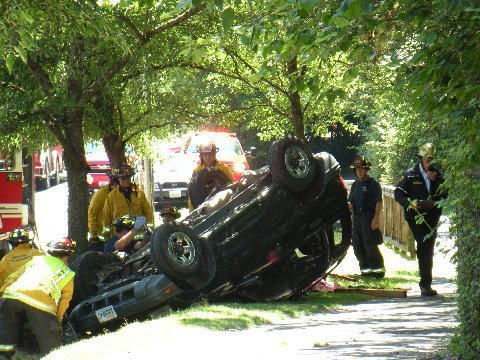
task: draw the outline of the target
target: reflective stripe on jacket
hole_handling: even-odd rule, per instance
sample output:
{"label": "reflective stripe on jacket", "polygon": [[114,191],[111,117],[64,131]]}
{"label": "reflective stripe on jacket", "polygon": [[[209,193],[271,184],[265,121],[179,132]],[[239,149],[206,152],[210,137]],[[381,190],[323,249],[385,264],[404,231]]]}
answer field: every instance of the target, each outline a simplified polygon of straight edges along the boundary
{"label": "reflective stripe on jacket", "polygon": [[[61,259],[48,255],[35,257],[13,274],[9,278],[2,288],[4,298],[16,299],[38,309],[52,314],[58,316],[58,310],[60,301],[67,302],[67,307],[73,293],[73,281],[74,273]],[[62,299],[64,293],[63,289],[68,285],[72,287],[68,292],[69,299]]]}

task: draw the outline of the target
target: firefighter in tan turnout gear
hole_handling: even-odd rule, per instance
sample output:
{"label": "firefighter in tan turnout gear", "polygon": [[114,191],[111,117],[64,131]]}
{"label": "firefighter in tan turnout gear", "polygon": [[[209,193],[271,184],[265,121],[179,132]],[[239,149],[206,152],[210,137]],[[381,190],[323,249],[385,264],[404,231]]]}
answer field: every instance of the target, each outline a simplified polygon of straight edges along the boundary
{"label": "firefighter in tan turnout gear", "polygon": [[9,235],[8,240],[13,249],[8,253],[5,256],[0,262],[0,288],[2,287],[8,276],[16,271],[25,264],[32,259],[33,256],[45,255],[45,253],[32,247],[33,231],[29,228],[22,228],[15,228]]}
{"label": "firefighter in tan turnout gear", "polygon": [[2,295],[0,302],[0,355],[8,359],[14,355],[16,348],[20,313],[25,313],[40,347],[41,353],[45,354],[62,345],[61,338],[61,321],[72,297],[74,284],[73,280],[74,274],[66,264],[70,255],[74,252],[75,244],[69,237],[50,242],[47,246],[47,256],[35,256],[23,266],[7,278],[0,291]]}

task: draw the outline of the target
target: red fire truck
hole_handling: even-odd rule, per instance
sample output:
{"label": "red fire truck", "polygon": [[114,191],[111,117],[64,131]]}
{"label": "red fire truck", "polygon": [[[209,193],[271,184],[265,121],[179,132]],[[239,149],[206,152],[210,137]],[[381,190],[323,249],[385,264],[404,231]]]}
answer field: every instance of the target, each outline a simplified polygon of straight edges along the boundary
{"label": "red fire truck", "polygon": [[60,181],[60,173],[64,170],[63,153],[63,149],[61,145],[56,146],[52,147],[43,146],[40,150],[38,150],[34,153],[35,173],[36,182],[39,189],[48,189],[52,185],[57,185]]}
{"label": "red fire truck", "polygon": [[9,232],[18,227],[25,225],[33,225],[34,221],[33,213],[34,205],[35,179],[32,157],[28,156],[26,152],[19,149],[14,149],[0,148],[0,259],[8,250],[8,242],[5,241],[8,237]]}

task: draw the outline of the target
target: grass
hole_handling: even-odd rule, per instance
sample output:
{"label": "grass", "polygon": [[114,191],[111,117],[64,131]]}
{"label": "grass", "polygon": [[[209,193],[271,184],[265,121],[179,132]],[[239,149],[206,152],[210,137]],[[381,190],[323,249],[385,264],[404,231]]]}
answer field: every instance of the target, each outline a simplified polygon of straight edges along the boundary
{"label": "grass", "polygon": [[418,271],[401,270],[397,271],[391,271],[388,277],[380,279],[355,275],[350,276],[358,281],[355,282],[342,279],[336,280],[337,284],[345,288],[353,288],[376,289],[384,289],[391,290],[402,289],[400,290],[411,289],[419,280]]}
{"label": "grass", "polygon": [[350,304],[370,299],[369,296],[357,294],[330,293],[310,292],[302,299],[295,301],[268,303],[228,303],[195,305],[181,312],[171,315],[179,324],[189,326],[197,326],[211,330],[220,331],[236,329],[234,330],[240,330],[273,323],[277,321],[289,318],[297,318],[323,312],[337,308],[342,305]]}

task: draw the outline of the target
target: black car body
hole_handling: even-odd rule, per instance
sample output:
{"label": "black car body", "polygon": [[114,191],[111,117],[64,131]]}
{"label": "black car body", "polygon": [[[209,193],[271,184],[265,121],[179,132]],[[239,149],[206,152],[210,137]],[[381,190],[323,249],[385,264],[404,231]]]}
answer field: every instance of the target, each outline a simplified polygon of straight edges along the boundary
{"label": "black car body", "polygon": [[190,189],[192,198],[199,206],[181,222],[164,224],[156,229],[148,247],[143,249],[124,262],[114,262],[101,255],[86,255],[96,259],[93,265],[83,261],[77,272],[80,290],[84,289],[79,303],[70,313],[71,323],[77,332],[93,331],[111,322],[169,304],[187,304],[200,298],[215,299],[231,294],[261,301],[268,301],[292,298],[301,295],[336,266],[344,257],[351,241],[351,222],[347,199],[347,191],[340,175],[340,166],[333,156],[327,153],[311,154],[304,143],[295,138],[283,138],[273,145],[268,166],[249,174],[237,183],[224,187],[222,175],[214,169],[205,169],[192,177]]}

